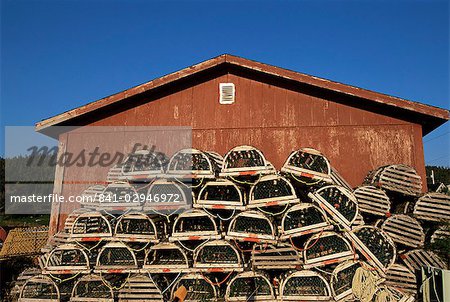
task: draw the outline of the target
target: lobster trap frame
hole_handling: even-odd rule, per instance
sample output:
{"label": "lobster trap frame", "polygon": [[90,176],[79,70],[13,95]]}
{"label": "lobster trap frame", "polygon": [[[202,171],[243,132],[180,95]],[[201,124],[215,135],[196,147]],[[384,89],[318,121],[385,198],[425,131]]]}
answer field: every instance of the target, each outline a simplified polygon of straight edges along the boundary
{"label": "lobster trap frame", "polygon": [[80,278],[76,283],[73,289],[71,297],[69,302],[114,302],[114,293],[112,289],[106,285],[101,276],[92,274],[90,275],[86,275]]}
{"label": "lobster trap frame", "polygon": [[137,212],[129,212],[131,213],[126,213],[119,217],[116,224],[114,237],[119,240],[124,242],[128,242],[155,243],[159,242],[157,228],[153,220],[145,214]]}
{"label": "lobster trap frame", "polygon": [[[326,186],[319,189],[313,193],[309,193],[308,196],[313,200],[332,217],[333,220],[348,231],[351,231],[351,226],[356,218],[358,211],[358,206],[357,201],[353,193],[349,191],[343,187],[334,185],[329,185],[331,186]],[[345,211],[348,213],[343,213]]]}
{"label": "lobster trap frame", "polygon": [[172,214],[184,210],[189,209],[193,202],[194,198],[192,191],[178,182],[165,179],[156,179],[150,186],[146,194],[147,198],[142,209],[146,212],[161,214],[161,212],[168,212]]}
{"label": "lobster trap frame", "polygon": [[130,181],[138,179],[151,179],[160,176],[164,174],[164,165],[163,163],[154,151],[143,149],[145,150],[139,150],[134,153],[130,153],[124,161],[120,166],[121,170],[118,179],[124,179]]}
{"label": "lobster trap frame", "polygon": [[86,274],[90,273],[90,265],[89,258],[86,252],[80,247],[76,245],[72,244],[65,244],[56,247],[51,251],[46,259],[43,274],[76,274],[81,273]]}
{"label": "lobster trap frame", "polygon": [[401,244],[410,247],[414,248],[423,247],[425,240],[425,234],[422,227],[418,221],[412,217],[402,214],[396,214],[386,219],[380,228],[389,235],[395,243]]}
{"label": "lobster trap frame", "polygon": [[[353,252],[352,247],[348,241],[344,237],[337,233],[333,232],[325,232],[323,233],[315,234],[308,239],[305,244],[305,248],[303,250],[304,268],[309,269],[315,267],[320,267],[324,266],[338,263],[346,261],[352,259],[357,258],[357,255]],[[339,245],[343,250],[337,251],[329,250],[327,254],[327,248],[331,248],[331,242],[329,242],[333,237],[340,241]],[[317,257],[312,257],[311,253],[319,256]]]}
{"label": "lobster trap frame", "polygon": [[[167,177],[171,178],[186,179],[186,178],[193,179],[203,178],[206,179],[214,179],[220,171],[224,159],[218,154],[214,152],[207,152],[194,149],[182,149],[174,154],[171,158],[167,170]],[[185,156],[190,157],[187,164],[191,163],[187,168],[183,167],[179,170],[179,161]]]}
{"label": "lobster trap frame", "polygon": [[252,268],[259,270],[282,270],[297,269],[302,268],[303,264],[302,258],[302,254],[300,253],[289,244],[280,243],[276,245],[269,244],[267,245],[254,245],[252,251],[251,258]]}
{"label": "lobster trap frame", "polygon": [[[216,210],[245,210],[245,196],[244,191],[231,181],[224,179],[220,179],[220,180],[208,182],[203,186],[200,192],[198,197],[195,202],[194,207],[197,208],[202,208]],[[234,196],[231,198],[227,196]],[[214,195],[211,197],[209,196]]]}
{"label": "lobster trap frame", "polygon": [[[364,225],[355,228],[349,232],[345,232],[344,235],[351,243],[353,247],[361,253],[366,259],[369,264],[377,269],[383,278],[385,276],[385,272],[393,265],[396,258],[396,247],[394,243],[390,237],[386,233],[377,227]],[[379,246],[380,242],[384,243],[386,248],[390,248],[392,250],[392,254],[390,258],[389,263],[384,264],[366,244],[367,243],[371,243],[374,247],[378,244],[376,251],[383,253],[385,251],[381,251],[381,246]],[[357,235],[360,231],[365,229],[370,233],[377,237],[371,238],[377,241],[378,239],[378,243],[374,242],[368,242],[362,239]]]}
{"label": "lobster trap frame", "polygon": [[99,212],[85,212],[76,217],[71,228],[70,233],[69,239],[71,240],[84,242],[105,240],[112,238],[112,228],[110,222]]}
{"label": "lobster trap frame", "polygon": [[422,182],[421,178],[413,168],[409,166],[402,164],[395,164],[397,165],[392,165],[380,167],[375,171],[371,171],[366,178],[365,183],[369,184],[373,184],[384,189],[402,194],[409,196],[417,196],[421,194],[422,190]]}
{"label": "lobster trap frame", "polygon": [[389,198],[384,191],[374,186],[365,185],[357,188],[354,192],[354,194],[358,202],[359,210],[361,212],[367,214],[379,216],[386,216],[390,214],[391,208],[391,203]]}
{"label": "lobster trap frame", "polygon": [[[184,300],[186,302],[203,302],[209,301],[211,302],[216,301],[218,294],[216,289],[214,285],[207,281],[201,274],[195,273],[190,273],[181,277],[173,287],[171,295],[172,299],[174,298],[176,289],[182,285],[186,287],[187,291],[187,295]],[[205,298],[205,292],[207,296]]]}
{"label": "lobster trap frame", "polygon": [[20,291],[18,302],[60,302],[60,293],[58,287],[52,279],[46,276],[41,275],[37,275],[30,278],[26,280]]}
{"label": "lobster trap frame", "polygon": [[[225,237],[228,240],[234,240],[243,242],[264,243],[270,243],[274,244],[277,242],[275,234],[275,229],[270,219],[261,213],[256,211],[247,211],[237,214],[232,220],[229,225],[227,233]],[[268,225],[271,233],[256,233],[251,230],[248,232],[248,228],[241,230],[237,229],[238,219],[249,219],[255,221],[262,221]],[[250,227],[251,225],[247,226]]]}
{"label": "lobster trap frame", "polygon": [[[290,208],[284,215],[282,219],[281,226],[281,234],[280,239],[285,240],[290,238],[299,237],[305,235],[321,232],[324,230],[330,230],[334,228],[329,222],[324,211],[316,205],[309,203],[301,203]],[[305,225],[301,221],[297,222],[297,227],[290,228],[291,219],[293,221],[296,212],[304,212],[303,217],[307,219],[314,217],[320,218],[312,224]]]}
{"label": "lobster trap frame", "polygon": [[99,197],[104,191],[106,187],[102,185],[93,185],[84,190],[81,195],[83,198],[82,197],[82,202],[79,204],[84,208],[95,209],[98,207],[99,201]]}
{"label": "lobster trap frame", "polygon": [[330,285],[332,295],[335,301],[348,301],[352,294],[352,288],[353,278],[358,268],[362,267],[361,261],[354,261],[350,260],[339,264],[333,271],[331,276]]}
{"label": "lobster trap frame", "polygon": [[[274,290],[272,286],[268,277],[261,273],[252,271],[248,271],[239,274],[232,278],[228,284],[226,289],[225,298],[225,302],[246,301],[264,301],[271,302],[276,300]],[[242,290],[232,288],[239,285],[248,287],[248,291],[245,291],[245,295],[242,295]],[[265,291],[257,291],[262,288]],[[243,284],[239,284],[242,280]],[[253,279],[253,283],[249,285],[252,281]],[[237,290],[237,295],[235,294]]]}
{"label": "lobster trap frame", "polygon": [[156,302],[164,302],[163,295],[154,282],[151,277],[145,274],[134,274],[129,277],[121,289],[117,292],[118,301],[121,302],[141,301]]}
{"label": "lobster trap frame", "polygon": [[93,272],[100,273],[127,273],[138,272],[138,265],[136,257],[133,251],[126,244],[119,242],[111,242],[108,243],[100,249],[96,262],[96,266]]}
{"label": "lobster trap frame", "polygon": [[159,243],[159,244],[152,246],[146,255],[143,266],[143,270],[149,273],[174,273],[191,272],[191,269],[189,267],[189,260],[185,252],[177,245],[173,243]]}
{"label": "lobster trap frame", "polygon": [[[258,208],[262,207],[281,206],[286,206],[286,207],[290,204],[295,204],[300,202],[300,201],[295,192],[295,190],[291,183],[285,178],[277,175],[266,175],[259,179],[252,187],[250,191],[249,198],[249,202],[247,206],[248,209]],[[281,192],[273,196],[270,195],[276,192]]]}
{"label": "lobster trap frame", "polygon": [[[213,217],[205,211],[197,209],[188,212],[184,212],[179,215],[176,219],[173,225],[172,233],[169,239],[170,242],[185,241],[212,240],[219,239],[222,237],[219,233],[218,227]],[[184,231],[184,230],[185,227],[193,227],[199,229]],[[189,220],[199,220],[199,223],[189,223]],[[205,221],[207,221],[209,229],[205,229]]]}
{"label": "lobster trap frame", "polygon": [[[282,172],[292,176],[295,180],[298,177],[303,177],[310,180],[314,183],[323,182],[327,183],[332,184],[333,182],[331,175],[332,169],[328,160],[324,155],[317,150],[310,148],[303,148],[292,152],[289,156],[281,169]],[[319,167],[312,167],[315,163]]]}
{"label": "lobster trap frame", "polygon": [[[266,159],[262,152],[256,148],[251,146],[244,145],[235,147],[229,151],[224,157],[222,168],[219,174],[220,177],[228,177],[247,176],[258,175],[271,174],[275,173],[275,169],[272,164],[268,161]],[[232,159],[239,154],[241,161],[245,161],[248,163],[243,163],[240,165],[234,165]],[[253,161],[258,161],[257,163],[253,163],[249,165],[250,158],[245,158],[246,156],[249,157],[254,156]]]}
{"label": "lobster trap frame", "polygon": [[417,283],[416,276],[410,269],[403,265],[395,263],[397,264],[392,265],[386,273],[386,279],[385,284],[390,287],[398,288],[407,293],[413,295],[417,293]]}
{"label": "lobster trap frame", "polygon": [[[313,271],[304,270],[302,271],[297,271],[291,274],[285,278],[282,282],[280,286],[280,291],[281,301],[332,301],[330,286],[325,278],[319,274]],[[295,279],[304,279],[302,286],[298,286],[290,285],[289,282]],[[292,293],[288,292],[291,290],[293,291],[297,290],[299,292]],[[316,283],[314,289],[312,283]],[[311,291],[315,291],[315,294],[311,293]]]}
{"label": "lobster trap frame", "polygon": [[400,258],[409,270],[414,271],[419,269],[424,266],[429,267],[434,267],[442,269],[448,269],[446,263],[436,254],[434,252],[422,249],[414,249],[400,255]]}
{"label": "lobster trap frame", "polygon": [[419,198],[414,207],[413,215],[419,219],[427,221],[437,222],[446,221],[450,221],[450,196],[440,193],[427,193],[427,194]]}
{"label": "lobster trap frame", "polygon": [[115,211],[126,211],[132,209],[140,210],[142,207],[142,203],[138,196],[138,194],[134,187],[130,183],[123,181],[118,181],[109,184],[104,190],[99,197],[100,201],[96,205],[96,210]]}
{"label": "lobster trap frame", "polygon": [[[242,257],[237,249],[230,243],[224,240],[217,240],[213,241],[208,241],[199,246],[195,249],[193,259],[194,259],[193,266],[194,270],[208,273],[229,272],[239,272],[243,270],[244,265],[242,259]],[[213,259],[202,259],[202,257],[208,258],[208,256]],[[228,254],[229,259],[225,259]],[[206,255],[202,254],[206,252]]]}

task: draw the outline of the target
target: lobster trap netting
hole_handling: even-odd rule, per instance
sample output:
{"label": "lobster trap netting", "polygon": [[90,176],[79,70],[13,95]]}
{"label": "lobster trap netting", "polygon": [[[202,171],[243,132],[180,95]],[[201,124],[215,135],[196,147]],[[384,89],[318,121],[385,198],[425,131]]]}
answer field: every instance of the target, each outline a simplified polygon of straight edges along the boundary
{"label": "lobster trap netting", "polygon": [[99,252],[96,264],[96,269],[108,269],[113,268],[118,269],[137,268],[138,266],[135,254],[129,247],[122,243],[118,242],[119,243],[109,243],[104,246]]}
{"label": "lobster trap netting", "polygon": [[306,241],[303,253],[305,268],[326,266],[327,265],[339,263],[353,258],[354,256],[350,243],[340,235],[334,232],[325,232],[323,233],[316,234]]}
{"label": "lobster trap netting", "polygon": [[98,197],[99,202],[96,208],[101,209],[112,211],[118,210],[123,211],[127,209],[136,208],[140,209],[142,205],[143,200],[140,198],[138,198],[138,194],[134,187],[127,182],[115,182],[108,185],[105,189]]}
{"label": "lobster trap netting", "polygon": [[[382,268],[387,269],[394,263],[396,256],[396,248],[394,243],[390,237],[386,233],[380,229],[372,226],[361,226],[354,229],[353,234],[358,238],[352,241],[352,237],[348,238],[354,244],[355,248],[359,249],[364,256],[367,256],[368,253],[372,254],[375,259],[374,259],[369,255],[370,259],[367,259],[369,263],[374,261],[379,264],[378,267]],[[361,244],[357,244],[360,242]]]}
{"label": "lobster trap netting", "polygon": [[332,185],[323,187],[313,193],[310,193],[309,196],[319,204],[324,207],[333,220],[338,223],[348,230],[355,219],[358,213],[358,205],[355,197],[352,192],[349,191],[343,187]]}
{"label": "lobster trap netting", "polygon": [[101,213],[97,212],[86,212],[88,213],[83,213],[76,218],[72,226],[70,233],[70,237],[74,239],[92,236],[95,237],[112,237],[112,231],[111,226],[108,220]]}
{"label": "lobster trap netting", "polygon": [[311,204],[303,203],[302,204],[296,205],[289,209],[284,215],[282,221],[282,239],[285,239],[289,237],[293,237],[319,232],[326,228],[330,228],[330,225],[327,219],[324,211],[315,205]]}
{"label": "lobster trap netting", "polygon": [[216,234],[218,232],[216,224],[213,218],[208,214],[200,210],[194,210],[194,211],[182,213],[175,221],[173,229],[172,236],[176,236],[179,234],[190,233],[194,233],[207,234],[212,233]]}
{"label": "lobster trap netting", "polygon": [[299,202],[294,189],[288,180],[280,176],[273,175],[269,175],[263,177],[255,183],[250,192],[249,207],[256,206],[275,206],[279,205],[292,203]]}
{"label": "lobster trap netting", "polygon": [[303,270],[303,271],[295,272],[288,276],[284,280],[281,285],[281,298],[288,301],[291,300],[297,301],[302,300],[331,300],[330,288],[328,283],[325,278],[324,278],[316,272]]}
{"label": "lobster trap netting", "polygon": [[187,295],[184,300],[185,301],[193,302],[214,301],[216,300],[217,296],[216,288],[212,284],[208,283],[202,275],[198,274],[189,274],[182,277],[173,288],[172,293],[172,298],[174,298],[174,293],[179,287],[184,286],[187,290]]}
{"label": "lobster trap netting", "polygon": [[190,206],[193,202],[192,192],[190,188],[186,187],[179,183],[160,179],[152,183],[147,192],[144,207],[144,211],[153,211],[158,214],[168,211],[171,213]]}
{"label": "lobster trap netting", "polygon": [[247,237],[263,239],[274,240],[275,238],[274,227],[271,221],[261,213],[252,211],[248,212],[243,212],[234,217],[230,224],[228,229],[227,236],[231,237],[236,239],[240,237]]}
{"label": "lobster trap netting", "polygon": [[20,296],[19,301],[24,302],[40,301],[44,302],[59,302],[60,296],[59,290],[57,286],[51,278],[42,275],[38,275],[28,279],[23,286],[20,292]]}
{"label": "lobster trap netting", "polygon": [[147,269],[152,270],[152,269],[156,270],[175,267],[178,268],[188,268],[189,264],[187,256],[183,250],[175,244],[166,243],[162,243],[152,247],[146,255],[144,262],[144,268]]}
{"label": "lobster trap netting", "polygon": [[121,176],[127,179],[142,178],[149,178],[149,177],[164,173],[164,158],[160,158],[162,154],[158,153],[148,150],[140,150],[130,154],[124,161],[121,166]]}
{"label": "lobster trap netting", "polygon": [[349,260],[349,261],[339,264],[333,271],[331,277],[330,285],[333,297],[336,301],[343,300],[352,294],[353,278],[358,268],[362,267],[362,263],[358,261]]}
{"label": "lobster trap netting", "polygon": [[194,149],[185,149],[181,150],[174,154],[170,160],[167,173],[181,176],[185,175],[189,175],[194,177],[198,176],[203,177],[207,177],[211,178],[215,176],[219,173],[222,164],[220,155],[212,153],[204,152]]}
{"label": "lobster trap netting", "polygon": [[237,250],[231,244],[226,241],[222,240],[213,241],[207,242],[197,248],[194,253],[194,267],[199,268],[206,267],[217,267],[224,268],[233,267],[233,268],[242,267],[241,256]]}
{"label": "lobster trap netting", "polygon": [[308,148],[304,148],[297,151],[293,151],[284,164],[281,171],[289,175],[300,183],[309,184],[315,184],[319,182],[325,182],[330,183],[331,179],[330,175],[331,169],[328,159],[315,149]]}
{"label": "lobster trap netting", "polygon": [[114,302],[114,297],[113,290],[107,286],[100,276],[96,275],[85,275],[75,284],[70,301],[83,302],[99,301],[106,302]]}
{"label": "lobster trap netting", "polygon": [[46,271],[64,270],[79,271],[87,271],[90,267],[88,255],[86,253],[83,249],[75,245],[71,244],[66,244],[57,247],[52,250],[49,255],[46,262],[45,267]]}
{"label": "lobster trap netting", "polygon": [[245,272],[240,274],[235,277],[229,282],[226,291],[225,301],[273,301],[275,298],[274,291],[270,283],[269,279],[265,276],[261,274],[252,272]]}
{"label": "lobster trap netting", "polygon": [[121,216],[118,220],[116,224],[115,231],[115,237],[125,241],[157,241],[158,237],[157,230],[155,223],[146,215],[142,213],[127,213]]}
{"label": "lobster trap netting", "polygon": [[226,180],[218,180],[220,181],[209,182],[205,184],[201,190],[197,199],[196,203],[203,206],[208,207],[208,205],[213,206],[219,207],[229,205],[244,206],[244,196],[242,193],[240,188],[230,181]]}

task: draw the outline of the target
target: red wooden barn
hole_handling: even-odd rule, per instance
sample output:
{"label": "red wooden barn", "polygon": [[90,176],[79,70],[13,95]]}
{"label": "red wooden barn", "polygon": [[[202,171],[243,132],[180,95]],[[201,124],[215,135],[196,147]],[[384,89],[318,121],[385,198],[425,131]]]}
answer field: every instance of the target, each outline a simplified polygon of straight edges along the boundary
{"label": "red wooden barn", "polygon": [[[413,166],[421,176],[425,177],[424,155],[422,137],[449,120],[449,111],[439,108],[335,82],[238,57],[225,54],[88,104],[36,123],[36,130],[58,138],[65,144],[67,149],[74,148],[72,133],[61,133],[50,130],[52,126],[116,126],[120,125],[135,126],[192,126],[192,142],[194,149],[213,150],[223,155],[235,145],[252,145],[262,150],[267,158],[279,169],[291,151],[304,147],[312,147],[319,150],[329,158],[331,163],[352,186],[360,185],[368,171],[383,165],[401,163]],[[222,104],[219,99],[220,83],[234,83],[234,99],[231,104]],[[71,180],[70,168],[58,168],[54,190],[67,194],[63,182]],[[64,221],[63,209],[57,208],[52,211],[51,226],[53,230]],[[67,208],[74,205],[61,205]]]}

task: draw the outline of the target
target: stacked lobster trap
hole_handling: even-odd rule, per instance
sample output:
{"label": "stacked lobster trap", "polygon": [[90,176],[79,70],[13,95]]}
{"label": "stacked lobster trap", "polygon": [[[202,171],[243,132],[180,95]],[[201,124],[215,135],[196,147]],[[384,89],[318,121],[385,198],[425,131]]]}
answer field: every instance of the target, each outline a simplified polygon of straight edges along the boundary
{"label": "stacked lobster trap", "polygon": [[[449,235],[450,231],[440,222],[450,220],[450,197],[435,193],[421,194],[421,180],[413,168],[403,165],[389,165],[370,172],[360,187],[352,189],[332,166],[327,158],[317,150],[305,147],[290,154],[279,173],[260,151],[251,145],[232,148],[224,157],[214,152],[206,152],[194,149],[183,149],[173,155],[164,166],[163,161],[144,149],[130,154],[123,163],[112,168],[106,177],[106,185],[93,185],[81,193],[87,200],[67,217],[63,230],[50,239],[40,258],[41,267],[14,289],[18,301],[172,301],[183,287],[188,292],[183,301],[317,301],[374,300],[387,296],[394,301],[412,301],[418,291],[414,271],[422,266],[447,267],[447,260],[425,248],[430,239],[435,242]],[[155,196],[177,196],[178,200],[155,200]],[[399,201],[408,202],[408,206],[399,206]],[[154,199],[132,198],[143,195]]]}

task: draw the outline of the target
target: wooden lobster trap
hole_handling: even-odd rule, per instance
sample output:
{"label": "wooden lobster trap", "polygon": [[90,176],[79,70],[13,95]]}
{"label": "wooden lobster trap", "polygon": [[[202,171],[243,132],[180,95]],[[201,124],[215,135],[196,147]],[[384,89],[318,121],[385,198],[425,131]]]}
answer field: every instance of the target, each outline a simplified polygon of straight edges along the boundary
{"label": "wooden lobster trap", "polygon": [[367,185],[358,187],[354,192],[354,194],[358,202],[359,211],[365,214],[373,215],[378,216],[389,216],[391,209],[391,203],[389,198],[384,191],[379,188],[372,186]]}
{"label": "wooden lobster trap", "polygon": [[340,264],[336,266],[332,273],[330,283],[331,292],[333,297],[335,301],[346,301],[351,300],[353,279],[357,270],[362,267],[362,263],[359,261],[350,260]]}
{"label": "wooden lobster trap", "polygon": [[171,297],[174,299],[176,290],[182,286],[184,286],[187,290],[187,295],[183,301],[188,302],[199,302],[216,301],[217,297],[217,291],[215,287],[209,282],[200,274],[195,273],[191,273],[183,276],[179,279],[172,289]]}
{"label": "wooden lobster trap", "polygon": [[239,274],[234,277],[228,284],[226,289],[225,300],[226,302],[243,301],[271,301],[271,302],[276,300],[274,290],[268,277],[260,272],[248,271]]}
{"label": "wooden lobster trap", "polygon": [[275,207],[284,206],[285,210],[291,204],[295,204],[300,202],[291,183],[285,178],[277,175],[276,175],[266,175],[258,180],[252,187],[250,191],[249,197],[249,201],[247,208],[253,209],[254,208],[258,208]]}
{"label": "wooden lobster trap", "polygon": [[188,241],[209,240],[220,239],[221,237],[216,223],[213,217],[205,211],[197,209],[191,210],[193,211],[184,212],[177,217],[173,225],[172,235],[169,238],[169,242]]}
{"label": "wooden lobster trap", "polygon": [[431,239],[431,243],[435,243],[436,241],[443,240],[449,237],[450,237],[450,226],[448,226],[444,225],[439,228],[432,234]]}
{"label": "wooden lobster trap", "polygon": [[309,203],[302,203],[292,207],[287,211],[285,213],[282,219],[281,226],[281,232],[280,239],[284,240],[305,235],[321,232],[328,229],[333,229],[333,226],[329,222],[324,211],[316,205]]}
{"label": "wooden lobster trap", "polygon": [[434,267],[442,269],[447,269],[447,265],[438,255],[431,251],[422,249],[416,249],[407,252],[399,256],[410,271],[414,272],[424,266],[430,267]]}
{"label": "wooden lobster trap", "polygon": [[275,173],[275,169],[271,163],[267,161],[262,152],[254,147],[253,146],[242,146],[238,146],[232,149],[225,155],[221,171],[219,175],[222,177],[232,177],[230,178],[239,177],[246,177],[259,176],[267,174],[271,174]]}
{"label": "wooden lobster trap", "polygon": [[358,206],[356,198],[352,193],[343,187],[334,185],[326,186],[319,189],[313,193],[309,193],[308,196],[318,204],[323,209],[324,209],[333,220],[346,230],[350,230],[353,223],[358,213]]}
{"label": "wooden lobster trap", "polygon": [[211,273],[226,272],[238,272],[242,271],[244,266],[241,255],[237,249],[230,243],[224,240],[215,240],[213,241],[208,241],[199,246],[195,249],[193,259],[194,259],[193,266],[196,271]]}
{"label": "wooden lobster trap", "polygon": [[316,267],[320,267],[334,264],[346,261],[357,257],[353,251],[351,245],[344,237],[337,233],[333,232],[325,232],[321,233],[315,234],[306,241],[303,251],[304,267],[306,269]]}
{"label": "wooden lobster trap", "polygon": [[72,244],[65,244],[56,247],[51,251],[46,259],[46,262],[44,267],[43,274],[52,274],[56,275],[73,274],[83,273],[84,274],[90,273],[90,267],[89,258],[87,254],[84,249],[76,245]]}
{"label": "wooden lobster trap", "polygon": [[30,278],[26,281],[21,289],[19,297],[18,302],[60,302],[60,293],[58,288],[54,281],[50,278],[46,276],[41,275],[37,275]]}
{"label": "wooden lobster trap", "polygon": [[106,217],[99,212],[86,212],[82,213],[76,217],[74,221],[70,230],[69,236],[69,240],[85,242],[94,241],[107,240],[112,238],[112,228],[110,223]]}
{"label": "wooden lobster trap", "polygon": [[162,294],[152,279],[152,278],[145,274],[134,274],[129,277],[126,281],[122,288],[118,291],[117,296],[119,302],[145,301],[152,302],[165,302]]}
{"label": "wooden lobster trap", "polygon": [[164,168],[163,158],[159,157],[159,153],[157,153],[152,150],[139,150],[134,153],[130,153],[121,165],[121,172],[118,178],[121,179],[125,179],[131,181],[142,179],[152,179],[156,177],[160,176],[164,174]]}
{"label": "wooden lobster trap", "polygon": [[385,283],[387,286],[397,288],[406,293],[413,295],[417,294],[417,286],[416,275],[409,269],[405,266],[400,264],[394,263],[396,264],[392,265],[386,273],[386,279]]}
{"label": "wooden lobster trap", "polygon": [[327,280],[318,273],[307,270],[300,271],[297,271],[289,275],[281,282],[280,289],[280,301],[332,301],[330,286]]}
{"label": "wooden lobster trap", "polygon": [[200,183],[192,185],[197,185],[201,184],[203,179],[213,179],[217,177],[223,164],[223,157],[214,152],[201,151],[196,149],[184,149],[175,153],[170,159],[167,171],[167,176],[170,178],[176,178],[185,182],[192,182],[193,180],[200,179]]}
{"label": "wooden lobster trap", "polygon": [[202,188],[195,202],[194,207],[199,208],[215,210],[244,210],[245,208],[246,197],[243,189],[232,182],[228,180],[224,179],[219,179],[219,180],[206,183]]}
{"label": "wooden lobster trap", "polygon": [[77,281],[73,289],[71,297],[69,302],[114,302],[114,296],[113,289],[107,286],[103,279],[98,275],[91,274],[83,276]]}
{"label": "wooden lobster trap", "polygon": [[136,257],[133,251],[128,246],[123,243],[119,242],[111,242],[104,245],[100,250],[96,262],[96,266],[94,270],[97,273],[123,273],[138,272],[138,265]]}
{"label": "wooden lobster trap", "polygon": [[356,217],[356,218],[352,224],[352,226],[350,227],[354,228],[360,226],[365,225],[364,217],[359,213],[358,214]]}
{"label": "wooden lobster trap", "polygon": [[349,232],[345,232],[344,235],[351,243],[353,248],[359,251],[366,259],[369,264],[377,269],[379,273],[383,276],[386,271],[393,265],[396,258],[396,248],[394,243],[390,237],[383,231],[377,227],[364,225],[355,228]]}
{"label": "wooden lobster trap", "polygon": [[99,200],[106,187],[102,185],[93,185],[84,190],[81,195],[82,199],[80,203],[81,207],[91,209],[96,209],[98,206],[100,202]]}
{"label": "wooden lobster trap", "polygon": [[119,240],[125,242],[156,243],[159,241],[158,236],[157,227],[155,223],[148,215],[138,212],[130,212],[126,213],[119,217],[116,223],[114,237]]}
{"label": "wooden lobster trap", "polygon": [[388,234],[395,243],[409,247],[415,248],[422,247],[425,241],[425,235],[422,227],[418,221],[412,217],[402,214],[396,214],[386,219],[382,225],[381,229]]}
{"label": "wooden lobster trap", "polygon": [[381,167],[376,170],[369,172],[369,173],[364,182],[369,185],[371,184],[386,190],[399,193],[404,195],[411,196],[417,196],[421,194],[422,190],[422,182],[421,178],[413,168],[409,166],[402,164],[397,164],[395,165],[390,165]]}
{"label": "wooden lobster trap", "polygon": [[159,244],[152,246],[146,255],[143,266],[144,271],[151,273],[173,273],[190,272],[191,270],[189,266],[189,260],[184,250],[177,245],[172,243],[159,243]]}
{"label": "wooden lobster trap", "polygon": [[253,270],[280,270],[299,269],[303,267],[302,255],[294,248],[288,244],[280,243],[276,245],[269,244],[265,245],[254,245],[251,256],[251,262]]}
{"label": "wooden lobster trap", "polygon": [[158,179],[153,182],[148,189],[145,200],[144,211],[157,214],[173,214],[191,208],[194,199],[191,189],[178,182],[165,179]]}
{"label": "wooden lobster trap", "polygon": [[427,194],[419,198],[414,207],[413,213],[415,217],[422,220],[436,222],[446,221],[450,221],[450,196],[445,194],[439,193],[427,193]]}
{"label": "wooden lobster trap", "polygon": [[331,176],[331,167],[329,161],[323,154],[316,150],[311,148],[302,148],[302,149],[292,152],[287,159],[281,170],[299,183],[307,185],[314,185],[322,183],[333,183]]}
{"label": "wooden lobster trap", "polygon": [[27,280],[40,274],[41,274],[41,270],[37,268],[32,267],[26,269],[20,273],[16,280],[12,282],[10,287],[11,289],[9,295],[11,301],[18,301],[19,297],[22,290],[23,286]]}
{"label": "wooden lobster trap", "polygon": [[98,195],[97,200],[99,201],[96,206],[96,210],[101,210],[117,212],[124,212],[131,209],[138,210],[142,209],[143,201],[135,189],[130,183],[122,181],[118,182],[110,183],[100,195]]}
{"label": "wooden lobster trap", "polygon": [[276,243],[276,238],[275,229],[272,223],[266,216],[259,212],[255,211],[248,211],[237,214],[230,223],[228,229],[225,239],[232,240],[244,242],[259,243]]}
{"label": "wooden lobster trap", "polygon": [[112,183],[118,181],[123,178],[122,175],[122,164],[116,164],[109,169],[107,173],[106,180],[108,183]]}

